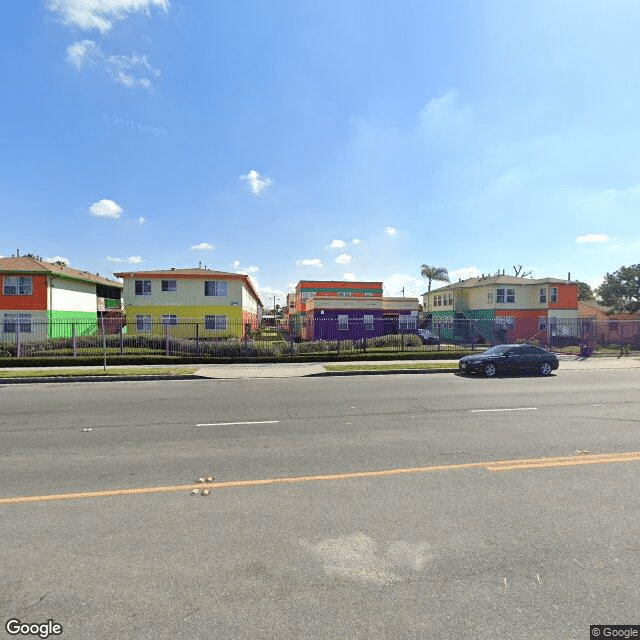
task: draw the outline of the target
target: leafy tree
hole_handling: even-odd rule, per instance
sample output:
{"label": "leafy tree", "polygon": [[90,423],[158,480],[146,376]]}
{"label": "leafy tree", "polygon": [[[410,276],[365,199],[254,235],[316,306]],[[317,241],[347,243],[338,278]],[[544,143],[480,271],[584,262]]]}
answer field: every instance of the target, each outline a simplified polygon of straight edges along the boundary
{"label": "leafy tree", "polygon": [[595,300],[595,296],[594,292],[590,286],[586,283],[582,282],[578,282],[578,301],[591,301]]}
{"label": "leafy tree", "polygon": [[640,264],[636,264],[628,267],[622,267],[612,274],[607,273],[601,286],[597,288],[596,292],[601,303],[610,307],[617,312],[623,312],[634,313],[640,310]]}
{"label": "leafy tree", "polygon": [[447,268],[441,267],[436,267],[424,264],[421,267],[421,275],[428,280],[428,293],[431,289],[431,285],[432,281],[450,282]]}

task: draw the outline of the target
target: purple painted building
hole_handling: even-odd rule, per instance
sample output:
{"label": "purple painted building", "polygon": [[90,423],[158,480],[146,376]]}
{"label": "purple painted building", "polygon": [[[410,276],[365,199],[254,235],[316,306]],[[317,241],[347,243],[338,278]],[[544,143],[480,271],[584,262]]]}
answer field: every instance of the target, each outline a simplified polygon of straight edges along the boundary
{"label": "purple painted building", "polygon": [[302,330],[302,338],[309,340],[355,340],[399,333],[418,333],[418,313],[419,303],[417,298],[349,298],[334,296],[311,297],[306,304],[307,317]]}

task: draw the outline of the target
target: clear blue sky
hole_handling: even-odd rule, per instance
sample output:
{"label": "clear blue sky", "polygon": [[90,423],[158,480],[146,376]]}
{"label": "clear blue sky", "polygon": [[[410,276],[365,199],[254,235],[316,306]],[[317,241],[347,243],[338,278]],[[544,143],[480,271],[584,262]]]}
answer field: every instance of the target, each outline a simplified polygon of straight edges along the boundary
{"label": "clear blue sky", "polygon": [[640,4],[635,0],[477,0],[393,0],[237,0],[49,0],[5,3],[0,28],[2,96],[0,103],[0,256],[20,252],[67,259],[72,266],[97,272],[198,266],[251,274],[266,304],[280,298],[301,278],[383,280],[387,294],[418,295],[427,289],[419,275],[421,263],[447,267],[454,278],[522,266],[537,276],[573,277],[597,286],[604,274],[640,260],[640,46]]}

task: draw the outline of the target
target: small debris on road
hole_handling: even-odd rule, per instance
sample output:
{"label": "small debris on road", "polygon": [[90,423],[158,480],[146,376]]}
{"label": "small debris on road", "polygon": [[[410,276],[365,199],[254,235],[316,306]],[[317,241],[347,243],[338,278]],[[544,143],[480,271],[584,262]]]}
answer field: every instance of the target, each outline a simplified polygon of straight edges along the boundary
{"label": "small debris on road", "polygon": [[197,489],[193,489],[195,490],[192,490],[190,495],[194,496],[197,495],[198,495],[199,491]]}
{"label": "small debris on road", "polygon": [[590,454],[588,450],[580,450],[580,449],[576,451],[575,454],[580,455]]}
{"label": "small debris on road", "polygon": [[92,431],[92,428],[82,428],[81,431],[83,432],[87,432]]}
{"label": "small debris on road", "polygon": [[208,489],[206,489],[201,492],[202,497],[203,496],[208,496],[210,494],[210,490]]}
{"label": "small debris on road", "polygon": [[204,477],[199,477],[201,478],[198,478],[197,482],[200,483],[204,483],[205,481]]}
{"label": "small debris on road", "polygon": [[209,483],[213,482],[214,478],[213,476],[210,476],[206,478],[206,482]]}

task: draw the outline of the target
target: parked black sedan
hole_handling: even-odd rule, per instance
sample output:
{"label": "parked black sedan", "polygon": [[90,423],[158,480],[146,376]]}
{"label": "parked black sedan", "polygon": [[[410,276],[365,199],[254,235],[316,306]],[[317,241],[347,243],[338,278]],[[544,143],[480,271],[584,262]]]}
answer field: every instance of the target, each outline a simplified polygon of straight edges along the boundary
{"label": "parked black sedan", "polygon": [[527,344],[508,344],[504,345],[498,345],[476,355],[468,355],[459,360],[459,372],[483,374],[488,377],[492,377],[499,373],[535,373],[546,376],[558,368],[559,362],[556,354],[535,346]]}

